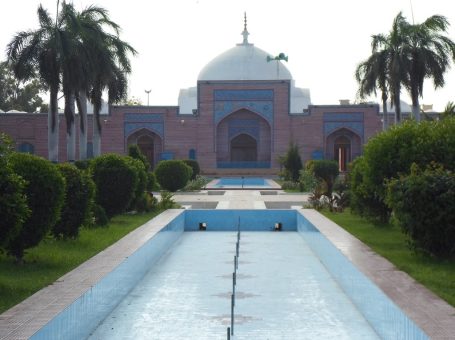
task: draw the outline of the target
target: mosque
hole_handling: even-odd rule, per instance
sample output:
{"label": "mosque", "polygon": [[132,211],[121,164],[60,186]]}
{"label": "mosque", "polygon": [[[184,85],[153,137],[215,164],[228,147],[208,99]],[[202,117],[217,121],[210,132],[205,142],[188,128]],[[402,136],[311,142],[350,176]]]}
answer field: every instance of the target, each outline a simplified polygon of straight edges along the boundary
{"label": "mosque", "polygon": [[[276,174],[280,169],[279,157],[285,154],[291,142],[297,144],[303,161],[314,159],[333,159],[338,161],[340,170],[346,170],[347,164],[362,153],[363,145],[382,128],[379,106],[375,104],[365,104],[353,105],[346,101],[336,105],[312,105],[309,89],[296,87],[292,75],[283,62],[287,57],[283,54],[274,57],[248,41],[249,35],[245,19],[242,42],[217,56],[200,71],[195,87],[180,90],[178,106],[111,106],[102,118],[101,153],[127,154],[128,145],[137,144],[153,165],[164,159],[196,159],[199,163],[204,174]],[[47,158],[47,114],[9,113],[0,115],[0,130],[13,138],[19,151],[31,152]],[[60,119],[59,161],[66,161],[66,126],[62,115]],[[93,156],[90,127],[87,147],[89,156]],[[93,125],[89,114],[89,127]],[[78,124],[76,116],[76,132]]]}

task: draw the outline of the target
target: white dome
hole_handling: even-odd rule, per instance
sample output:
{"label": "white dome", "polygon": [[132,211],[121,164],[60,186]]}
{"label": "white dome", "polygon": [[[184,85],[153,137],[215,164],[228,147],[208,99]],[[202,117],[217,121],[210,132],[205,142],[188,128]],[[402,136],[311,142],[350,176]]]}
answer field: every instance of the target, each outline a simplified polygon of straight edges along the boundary
{"label": "white dome", "polygon": [[267,53],[251,44],[245,43],[239,44],[219,55],[206,65],[199,74],[198,81],[225,80],[292,80],[291,74],[281,61],[275,60],[267,61],[267,57],[273,57],[273,55]]}

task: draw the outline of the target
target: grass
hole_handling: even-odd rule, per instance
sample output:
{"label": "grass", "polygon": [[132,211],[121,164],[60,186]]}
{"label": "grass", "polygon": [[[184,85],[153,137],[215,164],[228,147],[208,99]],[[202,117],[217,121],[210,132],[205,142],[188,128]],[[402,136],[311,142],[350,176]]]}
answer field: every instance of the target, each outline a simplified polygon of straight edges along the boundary
{"label": "grass", "polygon": [[369,246],[377,253],[386,258],[401,270],[407,273],[430,290],[453,306],[455,307],[455,260],[440,260],[412,251],[407,247],[406,238],[399,228],[391,224],[375,225],[360,217],[350,213],[348,210],[342,213],[332,213],[328,211],[322,211],[324,215]]}
{"label": "grass", "polygon": [[0,253],[0,313],[19,303],[42,288],[50,284],[85,261],[109,246],[159,213],[157,212],[150,213],[133,215],[120,215],[113,218],[107,227],[93,228],[83,228],[80,233],[79,238],[75,240],[55,240],[49,237],[44,240],[36,247],[29,249],[25,257],[25,264],[18,266],[12,258]]}

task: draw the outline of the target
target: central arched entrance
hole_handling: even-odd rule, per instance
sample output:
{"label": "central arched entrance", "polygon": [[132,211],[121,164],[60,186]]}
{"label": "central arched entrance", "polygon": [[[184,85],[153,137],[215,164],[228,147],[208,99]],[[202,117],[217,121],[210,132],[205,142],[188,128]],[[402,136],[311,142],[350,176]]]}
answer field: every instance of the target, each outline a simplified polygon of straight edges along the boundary
{"label": "central arched entrance", "polygon": [[230,154],[231,162],[257,162],[257,143],[255,139],[247,134],[240,134],[232,139],[230,143]]}
{"label": "central arched entrance", "polygon": [[154,141],[152,136],[148,135],[142,135],[137,138],[137,144],[141,152],[145,155],[148,160],[150,165],[153,165],[155,160],[154,149]]}
{"label": "central arched entrance", "polygon": [[260,115],[245,108],[234,112],[222,119],[216,127],[216,146],[217,168],[224,168],[241,169],[246,168],[270,168],[271,158],[272,133],[270,124]]}
{"label": "central arched entrance", "polygon": [[361,154],[361,137],[357,134],[352,131],[345,128],[342,128],[335,131],[329,135],[326,139],[326,159],[332,159],[338,162],[340,172],[348,171],[348,164]]}
{"label": "central arched entrance", "polygon": [[145,155],[152,169],[159,160],[160,153],[162,152],[162,141],[160,137],[155,133],[145,128],[143,128],[136,131],[127,137],[126,144],[128,145],[132,144],[136,144],[139,148],[141,152]]}
{"label": "central arched entrance", "polygon": [[339,166],[339,170],[343,172],[347,170],[347,165],[351,160],[351,141],[345,136],[340,136],[335,139],[334,144],[334,159],[338,162]]}

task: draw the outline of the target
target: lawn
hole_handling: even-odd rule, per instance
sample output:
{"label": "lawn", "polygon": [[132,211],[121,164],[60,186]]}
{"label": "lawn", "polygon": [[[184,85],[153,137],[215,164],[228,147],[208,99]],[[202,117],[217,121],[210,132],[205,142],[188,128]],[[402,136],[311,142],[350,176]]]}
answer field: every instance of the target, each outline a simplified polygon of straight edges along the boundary
{"label": "lawn", "polygon": [[405,272],[439,296],[450,304],[455,307],[455,260],[438,260],[409,250],[406,243],[406,238],[399,228],[391,224],[379,225],[375,225],[356,215],[351,214],[348,210],[342,213],[331,213],[327,211],[322,212],[325,216],[329,218],[369,246],[376,252],[386,258],[398,268]]}
{"label": "lawn", "polygon": [[49,237],[44,240],[36,247],[28,250],[23,265],[17,265],[12,258],[0,253],[0,314],[42,288],[50,284],[85,261],[109,246],[159,213],[157,212],[133,215],[120,215],[113,218],[107,227],[81,229],[80,237],[76,240],[55,240]]}

